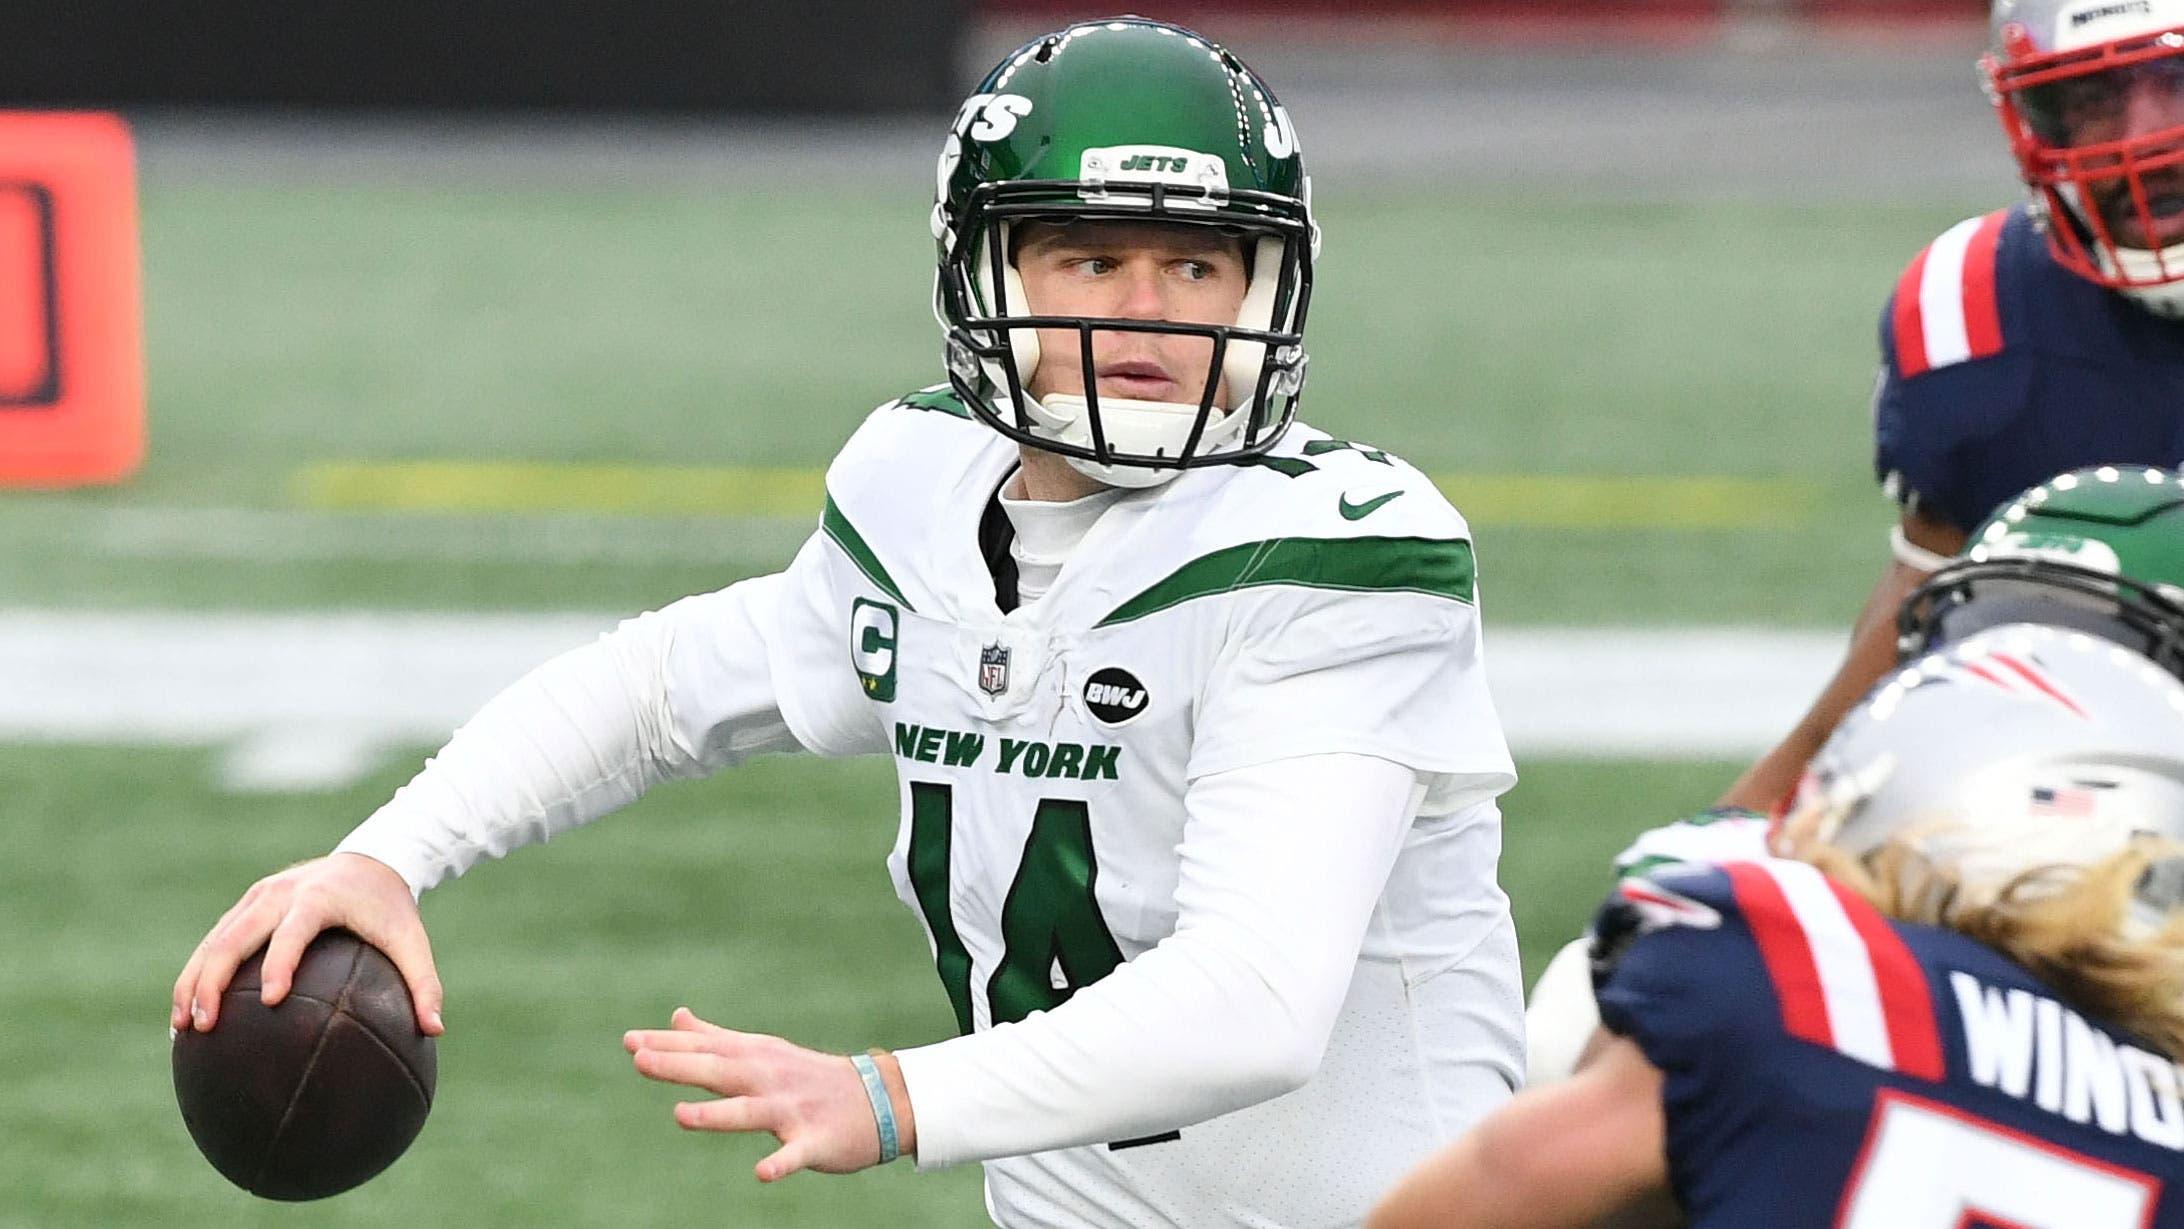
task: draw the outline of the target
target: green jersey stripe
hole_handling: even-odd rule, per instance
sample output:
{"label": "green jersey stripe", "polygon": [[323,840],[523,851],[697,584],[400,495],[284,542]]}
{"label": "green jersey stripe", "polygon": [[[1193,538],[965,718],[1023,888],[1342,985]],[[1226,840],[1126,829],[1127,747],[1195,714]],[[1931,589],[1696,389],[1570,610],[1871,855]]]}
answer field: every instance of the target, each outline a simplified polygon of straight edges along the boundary
{"label": "green jersey stripe", "polygon": [[894,405],[904,408],[939,412],[963,419],[971,419],[971,414],[959,395],[954,392],[950,386],[944,384],[925,388],[897,399]]}
{"label": "green jersey stripe", "polygon": [[1377,537],[1319,539],[1299,538],[1274,539],[1227,548],[1195,559],[1118,607],[1097,625],[1103,627],[1125,623],[1203,596],[1263,585],[1284,585],[1361,592],[1412,592],[1470,603],[1474,600],[1475,564],[1471,543],[1466,540]]}
{"label": "green jersey stripe", "polygon": [[868,580],[905,609],[913,609],[875,554],[829,495],[825,502],[822,520],[822,531],[839,546]]}

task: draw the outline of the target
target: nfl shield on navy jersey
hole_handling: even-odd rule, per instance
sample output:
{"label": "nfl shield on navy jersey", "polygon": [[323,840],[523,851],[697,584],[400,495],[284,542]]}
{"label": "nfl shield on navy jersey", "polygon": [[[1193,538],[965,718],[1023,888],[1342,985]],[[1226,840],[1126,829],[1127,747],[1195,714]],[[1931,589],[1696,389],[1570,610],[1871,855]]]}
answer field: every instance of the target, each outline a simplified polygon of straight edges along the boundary
{"label": "nfl shield on navy jersey", "polygon": [[2174,467],[2184,453],[2184,322],[2157,317],[2123,295],[2101,289],[2058,265],[2023,204],[1953,226],[1910,263],[1882,314],[1879,336],[1884,360],[1874,407],[1877,475],[1897,498],[1969,533],[2001,502],[2062,471],[2117,462]]}
{"label": "nfl shield on navy jersey", "polygon": [[1765,1226],[1775,1229],[2184,1229],[2184,1117],[2177,1065],[2151,1048],[2075,1011],[2036,978],[1982,945],[1949,931],[1893,922],[1804,863],[1761,861],[1680,870],[1620,884],[1596,923],[1595,981],[1604,1024],[1637,1044],[1663,1074],[1671,1184],[1694,1229]]}

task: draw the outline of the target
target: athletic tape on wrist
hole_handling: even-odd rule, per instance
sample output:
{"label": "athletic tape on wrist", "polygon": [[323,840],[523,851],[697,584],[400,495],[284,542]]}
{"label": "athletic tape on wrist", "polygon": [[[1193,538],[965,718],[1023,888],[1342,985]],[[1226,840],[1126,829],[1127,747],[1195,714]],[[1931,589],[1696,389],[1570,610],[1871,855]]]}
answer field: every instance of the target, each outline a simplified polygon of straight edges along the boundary
{"label": "athletic tape on wrist", "polygon": [[851,1061],[862,1080],[875,1117],[879,1140],[881,1165],[890,1162],[900,1157],[898,1129],[891,1098],[880,1070],[871,1056],[859,1054],[850,1056]]}
{"label": "athletic tape on wrist", "polygon": [[1955,561],[1952,557],[1935,552],[1910,541],[1900,524],[1892,527],[1890,533],[1891,553],[1896,560],[1911,568],[1931,573]]}

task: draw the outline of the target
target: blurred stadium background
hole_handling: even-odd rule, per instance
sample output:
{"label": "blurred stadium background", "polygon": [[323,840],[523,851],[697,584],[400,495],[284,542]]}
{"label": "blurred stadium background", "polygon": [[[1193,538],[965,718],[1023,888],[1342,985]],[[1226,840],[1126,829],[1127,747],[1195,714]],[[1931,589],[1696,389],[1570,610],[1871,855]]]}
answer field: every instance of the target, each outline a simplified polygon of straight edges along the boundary
{"label": "blurred stadium background", "polygon": [[[162,1027],[168,984],[200,932],[258,874],[322,851],[410,774],[464,711],[526,665],[623,615],[779,566],[815,521],[816,471],[871,405],[939,377],[925,217],[942,118],[986,64],[1031,32],[1106,10],[1040,1],[590,6],[400,3],[355,9],[200,2],[198,20],[152,22],[115,0],[0,15],[0,103],[122,107],[138,138],[150,427],[149,458],[128,482],[88,489],[0,492],[0,1008],[0,1225],[509,1223],[955,1226],[980,1222],[976,1171],[752,1182],[760,1143],[684,1137],[618,1050],[618,1035],[687,1003],[714,1019],[839,1049],[937,1039],[949,1024],[917,925],[893,900],[880,862],[894,829],[889,765],[776,762],[660,793],[626,814],[426,898],[452,1016],[435,1116],[409,1157],[357,1193],[299,1209],[252,1202],[197,1158],[171,1104]],[[1702,804],[1809,699],[1882,560],[1888,511],[1867,473],[1875,312],[1904,262],[1945,225],[2014,198],[2008,163],[1974,79],[1982,6],[1967,2],[1294,3],[1137,4],[1223,39],[1270,78],[1294,113],[1326,230],[1306,418],[1401,453],[1436,475],[1476,527],[1495,680],[1521,755],[1503,865],[1532,970],[1581,926],[1626,835]]]}

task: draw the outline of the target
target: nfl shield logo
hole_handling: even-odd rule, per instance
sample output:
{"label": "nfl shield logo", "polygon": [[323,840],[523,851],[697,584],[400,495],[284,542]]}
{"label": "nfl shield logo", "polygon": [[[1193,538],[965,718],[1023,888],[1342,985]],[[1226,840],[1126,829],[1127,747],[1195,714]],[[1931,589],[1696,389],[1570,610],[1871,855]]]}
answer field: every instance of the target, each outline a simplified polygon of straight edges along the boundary
{"label": "nfl shield logo", "polygon": [[997,643],[984,647],[981,651],[978,680],[981,690],[990,696],[998,696],[1007,690],[1010,655],[1009,648]]}

